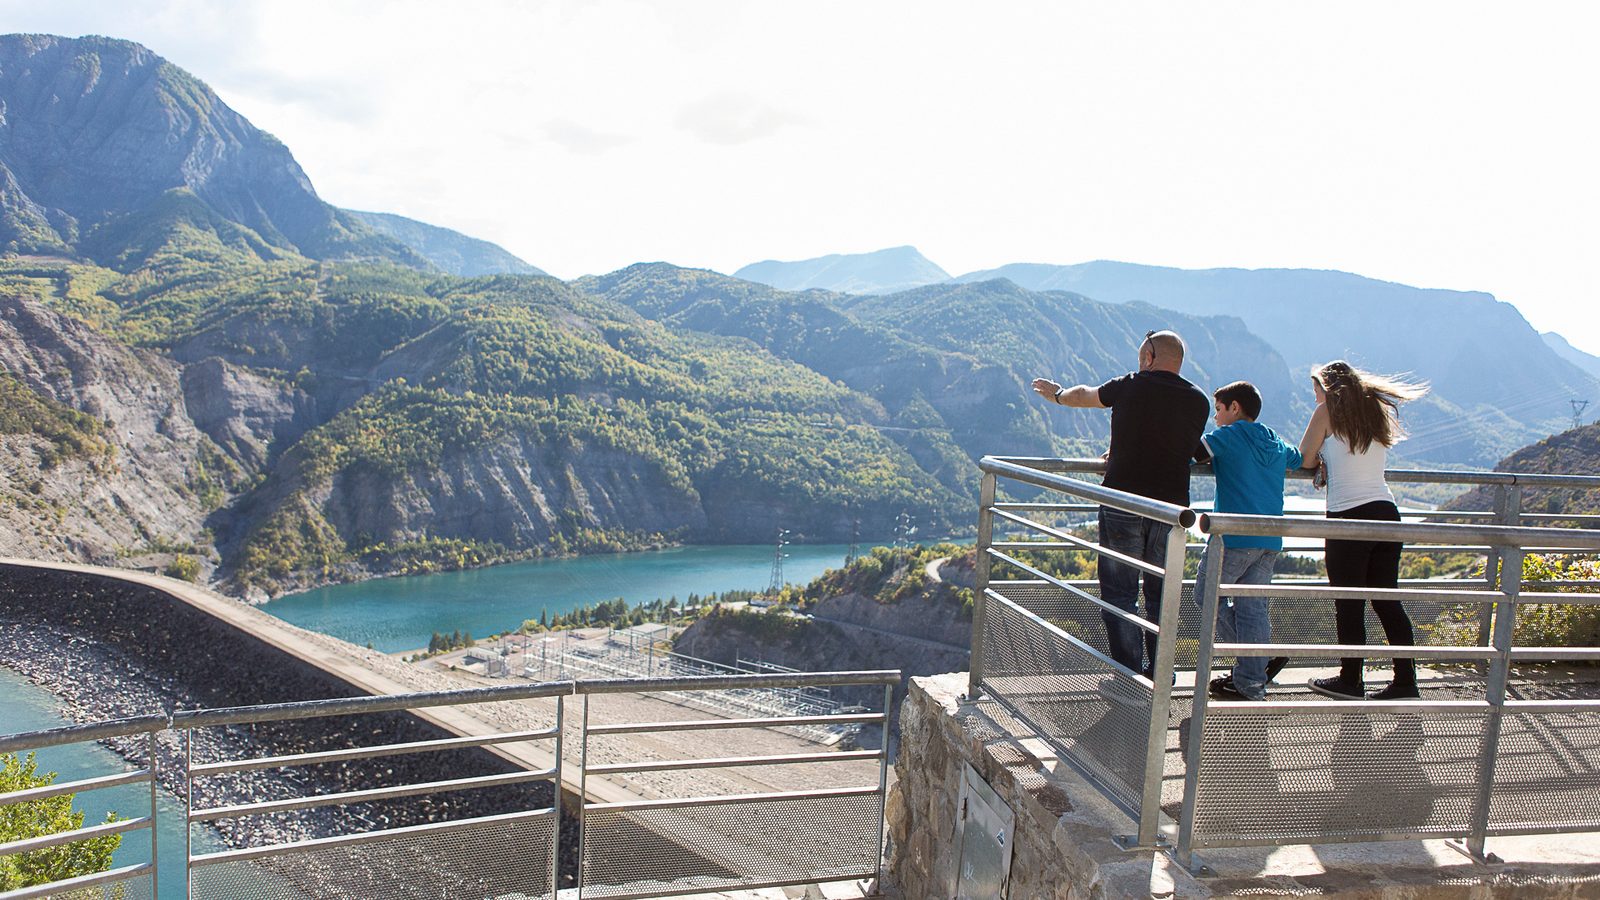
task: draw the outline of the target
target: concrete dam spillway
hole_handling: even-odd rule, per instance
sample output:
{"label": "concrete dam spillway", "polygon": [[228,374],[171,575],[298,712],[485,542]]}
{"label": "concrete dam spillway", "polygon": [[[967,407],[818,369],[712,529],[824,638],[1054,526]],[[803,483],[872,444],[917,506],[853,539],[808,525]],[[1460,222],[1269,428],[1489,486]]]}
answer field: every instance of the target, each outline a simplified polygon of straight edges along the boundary
{"label": "concrete dam spillway", "polygon": [[[10,653],[0,663],[47,687],[81,719],[94,720],[187,709],[214,708],[416,692],[416,681],[398,681],[374,668],[384,657],[289,625],[248,606],[169,579],[133,572],[0,560],[0,645]],[[292,791],[280,770],[245,771],[224,782],[194,779],[195,803],[209,807],[255,799],[364,790],[388,785],[506,774],[550,768],[554,761],[541,744],[517,743],[388,757],[379,766],[345,763],[294,769]],[[248,756],[278,756],[486,734],[504,728],[484,722],[478,709],[432,708],[192,730],[193,762]],[[552,804],[549,784],[530,783],[219,820],[216,824],[226,844],[241,847],[513,812]],[[164,732],[157,753],[163,786],[181,796],[185,749],[174,732]],[[638,795],[604,779],[590,779],[588,797],[613,802],[638,799]],[[575,869],[574,817],[563,817],[562,873]],[[110,741],[122,756],[137,763],[145,754],[142,743]],[[686,851],[651,834],[637,839],[663,855]],[[531,704],[519,704],[517,714],[538,718],[545,714]],[[563,804],[574,807],[577,785],[563,789]],[[542,727],[555,724],[553,704]]]}

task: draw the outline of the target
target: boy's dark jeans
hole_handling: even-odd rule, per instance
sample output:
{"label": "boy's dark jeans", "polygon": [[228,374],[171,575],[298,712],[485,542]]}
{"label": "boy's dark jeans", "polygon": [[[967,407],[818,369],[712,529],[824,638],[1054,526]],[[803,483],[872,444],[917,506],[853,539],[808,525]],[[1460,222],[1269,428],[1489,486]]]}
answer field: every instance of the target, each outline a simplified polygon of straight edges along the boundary
{"label": "boy's dark jeans", "polygon": [[[1099,543],[1104,547],[1159,566],[1164,564],[1165,545],[1171,526],[1118,510],[1102,506],[1099,511]],[[1101,599],[1116,608],[1136,614],[1141,575],[1143,579],[1146,619],[1154,623],[1160,619],[1162,578],[1141,572],[1133,567],[1102,556],[1098,564]],[[1157,636],[1102,610],[1110,656],[1117,662],[1148,677],[1152,674],[1156,652]]]}

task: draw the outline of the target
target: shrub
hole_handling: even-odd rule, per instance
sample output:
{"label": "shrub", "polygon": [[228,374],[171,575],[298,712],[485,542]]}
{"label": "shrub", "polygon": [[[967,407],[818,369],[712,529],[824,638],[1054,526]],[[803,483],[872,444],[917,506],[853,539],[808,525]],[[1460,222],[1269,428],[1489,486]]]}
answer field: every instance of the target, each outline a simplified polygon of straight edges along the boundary
{"label": "shrub", "polygon": [[194,557],[184,554],[179,554],[163,569],[163,574],[169,577],[190,582],[197,582],[200,570],[199,561]]}

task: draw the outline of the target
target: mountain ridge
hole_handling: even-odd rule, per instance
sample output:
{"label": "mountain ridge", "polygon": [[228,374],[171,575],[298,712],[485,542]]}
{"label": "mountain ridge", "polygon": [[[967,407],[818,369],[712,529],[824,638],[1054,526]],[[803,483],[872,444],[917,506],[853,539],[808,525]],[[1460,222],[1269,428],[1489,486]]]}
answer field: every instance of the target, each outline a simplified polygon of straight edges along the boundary
{"label": "mountain ridge", "polygon": [[[410,265],[427,266],[421,257],[321,200],[286,146],[231,109],[203,82],[137,43],[111,38],[0,34],[0,96],[7,105],[0,129],[0,249],[17,253],[79,253],[94,232],[114,216],[136,214],[160,202],[172,190],[185,190],[221,219],[249,230],[268,248],[318,258],[379,257]],[[101,243],[95,261],[106,262],[117,250]]]}
{"label": "mountain ridge", "polygon": [[768,260],[743,266],[732,277],[765,284],[784,290],[800,291],[818,288],[841,293],[890,293],[950,279],[950,275],[911,246],[907,245],[859,254],[836,254],[800,261]]}
{"label": "mountain ridge", "polygon": [[369,227],[403,244],[416,252],[437,268],[449,274],[467,277],[503,274],[549,275],[545,271],[528,263],[496,244],[449,229],[391,213],[343,210]]}

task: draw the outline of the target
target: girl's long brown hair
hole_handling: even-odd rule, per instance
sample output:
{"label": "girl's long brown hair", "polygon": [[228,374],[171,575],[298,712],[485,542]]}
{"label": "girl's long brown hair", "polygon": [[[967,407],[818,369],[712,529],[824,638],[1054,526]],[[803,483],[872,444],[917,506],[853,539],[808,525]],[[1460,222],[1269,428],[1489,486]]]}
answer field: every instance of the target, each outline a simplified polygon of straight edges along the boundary
{"label": "girl's long brown hair", "polygon": [[1321,385],[1326,396],[1332,433],[1346,442],[1354,453],[1365,453],[1375,441],[1386,447],[1392,446],[1404,436],[1397,414],[1398,404],[1423,397],[1429,390],[1427,383],[1411,383],[1394,376],[1375,375],[1356,368],[1341,359],[1313,369],[1312,377]]}

